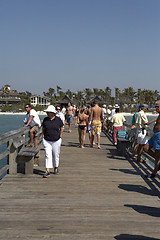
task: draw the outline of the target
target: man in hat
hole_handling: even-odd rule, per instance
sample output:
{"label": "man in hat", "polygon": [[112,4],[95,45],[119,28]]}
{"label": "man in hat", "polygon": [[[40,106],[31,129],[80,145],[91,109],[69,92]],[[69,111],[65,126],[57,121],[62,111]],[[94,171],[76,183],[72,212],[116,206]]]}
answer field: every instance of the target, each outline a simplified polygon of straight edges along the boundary
{"label": "man in hat", "polygon": [[117,105],[119,104],[115,104],[111,111],[111,119],[116,112],[115,111],[115,110],[121,108]]}

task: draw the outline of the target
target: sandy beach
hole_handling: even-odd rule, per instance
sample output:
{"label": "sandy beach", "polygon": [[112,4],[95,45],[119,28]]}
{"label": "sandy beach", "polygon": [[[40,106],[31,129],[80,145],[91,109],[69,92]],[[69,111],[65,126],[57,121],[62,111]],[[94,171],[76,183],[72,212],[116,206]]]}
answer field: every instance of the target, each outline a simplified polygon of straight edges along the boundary
{"label": "sandy beach", "polygon": [[[26,112],[0,112],[0,115],[26,115]],[[38,115],[46,115],[46,113],[42,111],[38,111],[38,113],[37,111]]]}
{"label": "sandy beach", "polygon": [[[0,115],[26,115],[26,112],[0,112]],[[149,116],[153,116],[157,117],[159,115],[156,113],[149,112],[145,114]],[[123,112],[121,113],[125,116],[132,116],[133,114],[134,113],[129,113]],[[38,113],[37,111],[38,115],[46,115],[46,113],[42,111],[38,111]]]}

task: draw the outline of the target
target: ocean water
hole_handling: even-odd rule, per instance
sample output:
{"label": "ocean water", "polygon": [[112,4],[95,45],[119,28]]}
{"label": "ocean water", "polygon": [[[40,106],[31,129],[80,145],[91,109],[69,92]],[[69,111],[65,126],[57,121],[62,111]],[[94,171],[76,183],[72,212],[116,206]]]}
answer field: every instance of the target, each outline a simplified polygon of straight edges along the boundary
{"label": "ocean water", "polygon": [[[18,115],[15,114],[11,115],[0,115],[0,135],[4,133],[8,132],[12,130],[18,129],[22,127],[23,127],[23,120],[25,115]],[[42,121],[46,115],[41,115],[39,116]]]}

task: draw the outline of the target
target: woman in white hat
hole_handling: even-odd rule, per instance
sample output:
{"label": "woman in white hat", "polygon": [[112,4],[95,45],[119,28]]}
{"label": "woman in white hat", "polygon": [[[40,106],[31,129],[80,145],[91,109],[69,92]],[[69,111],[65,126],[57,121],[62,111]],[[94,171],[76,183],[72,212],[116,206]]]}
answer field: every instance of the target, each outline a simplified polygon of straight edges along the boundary
{"label": "woman in white hat", "polygon": [[45,161],[46,173],[42,176],[46,179],[49,175],[50,177],[50,168],[53,168],[54,166],[54,174],[58,174],[59,173],[58,169],[59,165],[60,145],[61,146],[63,131],[63,124],[62,120],[58,117],[56,115],[56,110],[54,106],[52,105],[51,105],[45,110],[43,110],[47,113],[48,117],[45,117],[42,123],[42,131],[43,143],[45,151]]}

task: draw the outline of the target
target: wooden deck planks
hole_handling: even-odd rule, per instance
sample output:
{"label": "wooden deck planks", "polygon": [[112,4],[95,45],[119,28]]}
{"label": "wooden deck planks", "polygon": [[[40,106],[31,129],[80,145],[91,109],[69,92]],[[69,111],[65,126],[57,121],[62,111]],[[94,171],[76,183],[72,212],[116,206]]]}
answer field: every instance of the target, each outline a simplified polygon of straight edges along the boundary
{"label": "wooden deck planks", "polygon": [[144,179],[144,174],[148,172],[147,165],[137,163],[118,155],[116,149],[106,137],[102,133],[101,142],[101,149],[93,148],[89,148],[88,135],[86,141],[87,148],[83,149],[78,148],[78,139],[77,128],[73,126],[73,133],[64,132],[63,144],[61,148],[60,175],[51,174],[50,178],[45,179],[41,178],[44,170],[44,153],[43,148],[40,153],[40,166],[36,168],[36,174],[28,176],[20,174],[16,176],[7,176],[2,182],[0,186],[0,239],[25,239],[32,239],[36,240],[45,239],[50,239],[59,240],[63,239],[78,240],[85,239],[90,240],[105,239],[145,239],[160,239],[160,229],[158,224],[160,216],[159,185],[159,178],[153,181]]}

